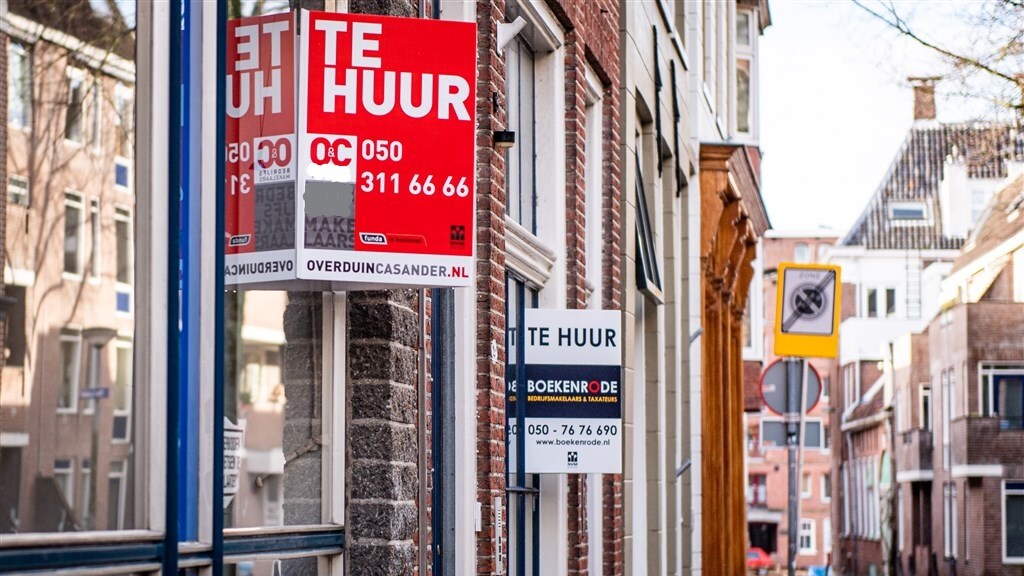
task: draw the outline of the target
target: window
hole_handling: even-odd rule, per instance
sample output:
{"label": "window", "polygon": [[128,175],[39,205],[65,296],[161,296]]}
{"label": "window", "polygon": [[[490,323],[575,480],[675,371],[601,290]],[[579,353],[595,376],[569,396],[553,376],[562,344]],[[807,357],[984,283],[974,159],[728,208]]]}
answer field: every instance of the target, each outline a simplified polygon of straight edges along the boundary
{"label": "window", "polygon": [[66,81],[67,99],[67,105],[65,117],[64,136],[67,140],[78,143],[83,142],[84,109],[86,89],[85,84],[85,76],[82,71],[74,68],[68,68]]}
{"label": "window", "polygon": [[87,458],[82,460],[81,473],[81,506],[77,509],[78,517],[84,528],[88,530],[97,528],[92,524],[92,501],[94,494],[92,483],[92,466],[90,460]]}
{"label": "window", "polygon": [[896,290],[893,288],[888,288],[885,290],[886,298],[886,318],[892,318],[896,316]]}
{"label": "window", "polygon": [[831,499],[831,480],[830,473],[824,473],[821,477],[821,500],[824,502],[829,502]]}
{"label": "window", "polygon": [[1002,531],[1003,549],[1003,562],[1010,564],[1024,564],[1024,481],[1003,481],[1003,509],[1002,513],[1003,523]]}
{"label": "window", "polygon": [[822,384],[822,388],[821,397],[823,401],[828,402],[830,395],[830,376],[826,375],[822,375],[821,378]]}
{"label": "window", "polygon": [[642,174],[640,158],[636,155],[636,195],[635,199],[637,204],[636,221],[637,238],[636,251],[637,266],[636,271],[638,289],[649,295],[660,297],[661,287],[660,270],[658,264],[658,257],[655,246],[653,224],[648,209]]}
{"label": "window", "polygon": [[507,168],[508,180],[507,215],[533,234],[537,233],[536,220],[535,134],[535,58],[533,50],[519,36],[505,50],[507,76],[506,81],[508,130],[516,132],[516,145],[507,151]]}
{"label": "window", "polygon": [[100,209],[100,201],[96,198],[90,199],[90,240],[89,275],[91,278],[98,279],[101,272],[101,239],[102,233]]}
{"label": "window", "polygon": [[124,520],[126,485],[126,465],[124,460],[110,461],[108,475],[107,500],[107,530],[120,530],[124,528]]}
{"label": "window", "polygon": [[751,14],[750,12],[738,10],[736,13],[736,41],[739,46],[751,46]]}
{"label": "window", "polygon": [[54,465],[54,478],[60,493],[64,500],[64,504],[69,508],[73,508],[74,502],[74,468],[72,459],[56,459]]}
{"label": "window", "polygon": [[8,201],[10,205],[17,205],[27,207],[30,205],[30,199],[29,182],[27,178],[13,175],[9,177],[8,194]]}
{"label": "window", "polygon": [[132,408],[133,360],[133,351],[131,341],[118,341],[115,347],[116,353],[115,379],[114,386],[114,411],[112,437],[113,441],[125,441],[129,440],[130,422],[130,416]]}
{"label": "window", "polygon": [[867,311],[867,317],[878,317],[878,290],[874,288],[869,288],[867,291],[866,307]]}
{"label": "window", "polygon": [[116,254],[116,281],[120,284],[131,284],[133,272],[132,240],[131,227],[131,213],[126,209],[118,207],[115,211],[115,232]]}
{"label": "window", "polygon": [[850,478],[848,465],[844,462],[841,466],[841,472],[842,490],[840,494],[842,505],[841,507],[843,515],[843,535],[851,535],[851,500],[852,496],[850,490]]}
{"label": "window", "polygon": [[927,220],[927,205],[923,202],[894,202],[890,204],[890,219],[896,221],[906,221],[911,222]]}
{"label": "window", "polygon": [[806,519],[802,518],[800,521],[798,541],[799,554],[816,554],[815,543],[815,521],[812,519]]}
{"label": "window", "polygon": [[751,474],[748,479],[747,494],[747,504],[754,507],[765,507],[768,505],[767,500],[767,475],[763,474]]}
{"label": "window", "polygon": [[812,475],[809,473],[804,473],[802,478],[801,487],[801,498],[807,499],[811,498],[812,494]]}
{"label": "window", "polygon": [[132,90],[122,84],[118,84],[115,88],[114,95],[114,105],[115,147],[114,151],[117,156],[124,158],[129,158],[133,156],[131,143],[133,124],[132,97]]}
{"label": "window", "polygon": [[819,243],[817,246],[817,262],[824,262],[827,258],[832,248],[832,244],[826,242],[824,243]]}
{"label": "window", "polygon": [[751,90],[752,86],[751,69],[751,60],[746,58],[738,58],[736,61],[736,131],[746,133],[751,132],[752,121]]}
{"label": "window", "polygon": [[[786,446],[786,426],[784,421],[761,418],[761,431],[762,447],[767,448],[782,448]],[[821,421],[817,419],[806,419],[803,442],[804,448],[828,449],[825,431]]]}
{"label": "window", "polygon": [[930,386],[922,386],[920,396],[919,426],[923,430],[932,430],[931,407],[931,390]]}
{"label": "window", "polygon": [[31,53],[26,45],[12,40],[9,44],[8,57],[8,120],[9,124],[18,128],[31,129],[32,107],[33,71]]}
{"label": "window", "polygon": [[943,487],[943,514],[944,556],[948,558],[953,557],[957,557],[956,543],[957,537],[957,518],[956,495],[956,487],[955,483],[945,483]]}
{"label": "window", "polygon": [[59,343],[60,351],[60,385],[57,405],[58,411],[75,412],[77,407],[81,359],[81,335],[77,333],[66,333],[61,335]]}
{"label": "window", "polygon": [[971,227],[978,223],[978,221],[985,209],[991,195],[991,191],[983,189],[973,189],[970,194],[971,202],[970,209],[971,207]]}
{"label": "window", "polygon": [[955,390],[954,391],[955,380],[952,368],[942,371],[941,376],[942,398],[942,420],[943,428],[942,432],[943,440],[943,468],[948,470],[951,464],[951,448],[950,444],[951,428],[951,421],[953,417],[953,411],[955,404],[954,396]]}
{"label": "window", "polygon": [[91,104],[92,108],[91,113],[90,142],[93,148],[98,151],[101,147],[102,141],[102,100],[103,102],[101,80],[97,77],[93,79],[91,95]]}
{"label": "window", "polygon": [[810,257],[809,248],[808,244],[801,242],[796,244],[794,250],[794,261],[800,263],[805,263],[810,261]]}
{"label": "window", "polygon": [[589,90],[585,110],[585,152],[584,177],[586,196],[586,276],[593,289],[588,299],[588,306],[594,309],[600,309],[602,304],[603,284],[603,216],[604,181],[603,176],[603,102],[599,96],[600,83],[595,74],[588,69],[585,76]]}
{"label": "window", "polygon": [[83,205],[81,196],[71,193],[65,193],[64,251],[64,272],[73,275],[81,275],[82,244]]}
{"label": "window", "polygon": [[988,417],[998,417],[1000,429],[1024,429],[1024,364],[986,362],[981,364],[980,370],[981,388],[980,392],[981,414]]}
{"label": "window", "polygon": [[823,546],[825,554],[830,554],[832,551],[832,543],[831,520],[828,516],[823,519]]}

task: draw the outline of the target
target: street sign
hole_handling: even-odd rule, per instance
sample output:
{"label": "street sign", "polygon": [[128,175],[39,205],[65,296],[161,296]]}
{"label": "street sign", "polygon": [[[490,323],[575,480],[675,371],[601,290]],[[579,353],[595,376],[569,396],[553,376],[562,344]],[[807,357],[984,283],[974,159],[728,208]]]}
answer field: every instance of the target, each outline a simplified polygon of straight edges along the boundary
{"label": "street sign", "polygon": [[838,332],[840,317],[840,291],[841,283],[840,266],[826,265],[782,263],[779,267],[780,285],[777,292],[774,351],[779,356],[820,357],[835,358],[838,354]]}
{"label": "street sign", "polygon": [[[788,388],[787,383],[787,368],[783,358],[777,358],[768,365],[762,372],[760,380],[760,390],[765,406],[778,415],[783,415],[787,413]],[[822,392],[822,380],[820,375],[814,367],[807,364],[807,389],[805,397],[804,413],[809,413],[815,408],[820,399]]]}
{"label": "street sign", "polygon": [[383,288],[405,285],[424,287],[466,287],[472,285],[475,219],[476,109],[476,25],[468,22],[302,11],[301,36],[292,13],[230,21],[228,37],[225,203],[225,284],[236,287],[335,290]]}
{"label": "street sign", "polygon": [[223,507],[227,509],[240,487],[244,447],[243,443],[244,427],[233,423],[230,419],[224,416],[223,459]]}
{"label": "street sign", "polygon": [[92,399],[96,400],[101,399],[105,399],[109,397],[110,389],[109,387],[97,387],[93,388],[84,388],[79,391],[79,399]]}
{"label": "street sign", "polygon": [[295,129],[296,88],[295,19],[293,12],[232,20],[228,21],[225,144],[225,282],[230,285],[294,279],[295,236]]}
{"label": "street sign", "polygon": [[[527,309],[525,340],[526,450],[526,473],[622,473],[622,448],[621,319],[618,311]],[[510,472],[517,471],[516,437],[519,432],[515,422],[516,404],[519,400],[519,380],[514,362],[508,366],[506,411],[509,448],[508,465]],[[509,358],[515,358],[515,350],[520,340],[514,330],[509,330]]]}
{"label": "street sign", "polygon": [[476,24],[464,22],[303,11],[298,120],[299,129],[296,228],[298,235],[297,273],[300,278],[367,285],[470,286],[475,229],[476,101]]}

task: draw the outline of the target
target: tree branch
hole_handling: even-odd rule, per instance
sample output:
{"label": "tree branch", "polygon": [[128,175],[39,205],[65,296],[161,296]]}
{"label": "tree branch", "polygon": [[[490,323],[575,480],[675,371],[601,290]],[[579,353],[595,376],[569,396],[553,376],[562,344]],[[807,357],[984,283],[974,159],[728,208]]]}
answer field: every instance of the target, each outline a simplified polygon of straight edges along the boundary
{"label": "tree branch", "polygon": [[[899,15],[895,7],[891,2],[887,5],[883,4],[885,11],[889,14],[884,14],[869,7],[861,0],[851,0],[856,6],[900,33],[921,45],[947,57],[959,65],[971,67],[1018,86],[1022,84],[1021,80],[988,65],[974,58],[955,53],[923,38],[914,32],[906,22]],[[1024,4],[1024,0],[1002,0],[1010,6],[1020,6]]]}

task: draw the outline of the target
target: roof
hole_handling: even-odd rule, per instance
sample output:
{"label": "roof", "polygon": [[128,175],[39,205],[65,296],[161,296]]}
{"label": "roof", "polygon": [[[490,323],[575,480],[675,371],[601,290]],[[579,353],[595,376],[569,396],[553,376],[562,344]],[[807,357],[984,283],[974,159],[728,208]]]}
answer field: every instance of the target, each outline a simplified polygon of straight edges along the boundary
{"label": "roof", "polygon": [[[869,249],[958,249],[965,243],[963,238],[946,235],[942,228],[941,207],[939,203],[939,186],[947,157],[963,158],[970,178],[1006,178],[1006,158],[1024,158],[1024,135],[1006,124],[977,123],[965,124],[943,124],[927,122],[914,125],[903,143],[881,184],[863,212],[846,236],[839,243],[843,246],[863,246]],[[910,226],[893,223],[889,216],[890,204],[902,201],[924,202],[932,207],[930,221]]]}
{"label": "roof", "polygon": [[99,10],[88,0],[8,0],[8,6],[11,13],[21,16],[55,30],[65,33],[101,50],[109,51],[128,60],[134,60],[135,44],[134,30],[125,21],[115,3],[106,2],[107,11]]}
{"label": "roof", "polygon": [[1024,173],[1011,180],[993,195],[964,246],[963,250],[954,262],[953,273],[969,265],[972,261],[996,248],[1024,229]]}

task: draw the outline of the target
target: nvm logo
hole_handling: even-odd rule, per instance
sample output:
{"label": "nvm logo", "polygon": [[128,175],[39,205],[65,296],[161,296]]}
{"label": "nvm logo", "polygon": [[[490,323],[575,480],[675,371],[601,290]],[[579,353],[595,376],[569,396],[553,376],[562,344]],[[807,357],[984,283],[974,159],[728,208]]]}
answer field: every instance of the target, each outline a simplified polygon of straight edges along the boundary
{"label": "nvm logo", "polygon": [[578,467],[578,452],[574,451],[567,452],[567,465],[570,467]]}
{"label": "nvm logo", "polygon": [[450,228],[450,240],[452,244],[460,244],[464,243],[465,239],[465,225],[452,225]]}
{"label": "nvm logo", "polygon": [[378,233],[360,233],[360,238],[363,243],[368,244],[383,245],[387,245],[387,240],[384,234]]}

